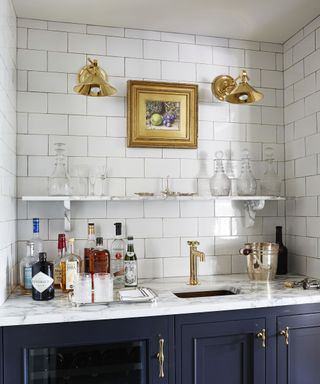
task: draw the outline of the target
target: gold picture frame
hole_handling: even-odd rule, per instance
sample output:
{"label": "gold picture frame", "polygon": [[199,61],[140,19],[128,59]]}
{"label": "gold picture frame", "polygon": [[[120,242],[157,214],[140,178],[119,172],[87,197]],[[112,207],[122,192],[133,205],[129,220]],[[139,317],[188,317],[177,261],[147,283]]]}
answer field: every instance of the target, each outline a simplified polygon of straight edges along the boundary
{"label": "gold picture frame", "polygon": [[127,90],[128,94],[127,105],[128,110],[127,121],[128,147],[186,148],[197,148],[198,132],[198,85],[194,84],[128,80],[128,85]]}

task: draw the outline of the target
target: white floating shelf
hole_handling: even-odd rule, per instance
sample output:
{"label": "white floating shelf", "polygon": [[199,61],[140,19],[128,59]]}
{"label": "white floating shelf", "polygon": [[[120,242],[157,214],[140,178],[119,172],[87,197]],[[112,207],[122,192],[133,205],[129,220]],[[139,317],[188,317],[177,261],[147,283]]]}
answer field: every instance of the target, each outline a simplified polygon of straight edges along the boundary
{"label": "white floating shelf", "polygon": [[197,200],[224,200],[247,201],[259,201],[264,200],[281,201],[286,199],[284,197],[266,196],[200,196],[196,195],[190,196],[172,196],[168,197],[161,195],[147,196],[143,196],[132,195],[128,196],[22,196],[22,200],[27,201],[111,201],[127,201],[134,200],[132,201],[141,200]]}
{"label": "white floating shelf", "polygon": [[128,196],[22,196],[22,200],[27,201],[61,201],[64,205],[64,225],[65,231],[71,231],[71,202],[74,201],[156,201],[160,200],[165,201],[170,201],[174,200],[179,201],[202,201],[221,200],[242,201],[244,202],[245,222],[245,226],[249,227],[253,226],[255,221],[256,211],[264,209],[265,201],[281,201],[286,199],[284,197],[266,196],[200,196],[196,195],[188,196],[171,196],[167,197],[163,195],[145,196],[132,195]]}

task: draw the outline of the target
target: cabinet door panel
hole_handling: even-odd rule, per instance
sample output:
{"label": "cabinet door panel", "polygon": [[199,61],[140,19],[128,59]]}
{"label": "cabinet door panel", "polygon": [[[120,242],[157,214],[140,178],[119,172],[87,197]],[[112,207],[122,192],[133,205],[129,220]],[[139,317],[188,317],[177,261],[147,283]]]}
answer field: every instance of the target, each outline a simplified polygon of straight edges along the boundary
{"label": "cabinet door panel", "polygon": [[247,384],[261,384],[265,383],[265,348],[263,348],[261,340],[256,337],[256,334],[265,328],[265,322],[262,318],[257,320],[246,320],[219,322],[215,323],[187,324],[181,326],[181,330],[178,334],[178,343],[182,346],[177,359],[177,383],[182,384],[206,384],[210,383]]}
{"label": "cabinet door panel", "polygon": [[278,384],[309,384],[320,383],[320,364],[319,360],[320,352],[320,314],[313,314],[309,315],[303,315],[282,317],[278,319],[278,333],[287,327],[289,328],[288,346],[286,344],[283,336],[278,335],[277,345],[278,351]]}
{"label": "cabinet door panel", "polygon": [[[168,383],[170,354],[169,353],[169,326],[170,318],[159,317],[152,319],[134,319],[57,324],[11,327],[4,329],[4,371],[5,383],[20,384],[117,384],[129,384]],[[160,336],[164,339],[164,366],[165,378],[159,378],[159,363],[157,357]]]}

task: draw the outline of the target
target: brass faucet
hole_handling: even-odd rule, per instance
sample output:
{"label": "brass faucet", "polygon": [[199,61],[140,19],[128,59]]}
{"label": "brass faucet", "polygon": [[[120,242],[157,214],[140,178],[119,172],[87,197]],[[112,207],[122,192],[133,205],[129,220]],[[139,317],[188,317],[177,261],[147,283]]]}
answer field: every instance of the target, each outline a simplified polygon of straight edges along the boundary
{"label": "brass faucet", "polygon": [[199,251],[198,252],[197,247],[200,243],[197,241],[189,241],[187,242],[190,248],[190,277],[189,284],[192,285],[198,285],[199,283],[198,279],[197,264],[197,257],[199,257],[201,262],[205,261],[205,256],[204,252]]}

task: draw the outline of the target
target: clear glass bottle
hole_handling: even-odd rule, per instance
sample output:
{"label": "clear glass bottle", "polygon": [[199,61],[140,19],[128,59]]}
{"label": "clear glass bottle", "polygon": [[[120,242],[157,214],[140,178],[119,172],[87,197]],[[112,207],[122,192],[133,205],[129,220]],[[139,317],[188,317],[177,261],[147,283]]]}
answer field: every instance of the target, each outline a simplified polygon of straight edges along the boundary
{"label": "clear glass bottle", "polygon": [[231,186],[231,182],[227,175],[225,173],[222,160],[223,156],[223,152],[218,150],[215,154],[216,158],[215,163],[215,173],[211,179],[211,194],[214,196],[228,196],[230,193]]}
{"label": "clear glass bottle", "polygon": [[261,195],[266,196],[280,196],[281,192],[281,179],[277,174],[275,170],[274,163],[274,155],[273,148],[267,147],[265,151],[266,170],[261,180]]}
{"label": "clear glass bottle", "polygon": [[72,194],[71,182],[67,170],[66,166],[65,143],[55,143],[55,152],[56,154],[55,167],[53,172],[49,179],[49,195],[58,195],[63,196]]}
{"label": "clear glass bottle", "polygon": [[40,251],[41,252],[43,252],[43,241],[40,237],[39,235],[40,229],[40,222],[39,218],[33,218],[33,235],[31,239],[30,240],[34,245],[34,256],[38,259]]}
{"label": "clear glass bottle", "polygon": [[127,251],[124,259],[125,277],[125,287],[136,287],[138,284],[137,258],[134,251],[133,238],[132,236],[128,236],[128,240]]}
{"label": "clear glass bottle", "polygon": [[25,289],[26,290],[31,290],[32,288],[32,265],[36,263],[38,260],[34,255],[34,245],[35,244],[30,241],[28,241],[26,245],[27,247],[26,255],[21,259],[20,264],[20,280],[19,278],[21,288]]}
{"label": "clear glass bottle", "polygon": [[65,257],[66,253],[66,240],[65,235],[66,234],[62,233],[58,235],[58,254],[55,260],[54,261],[54,282],[55,288],[60,288],[61,286],[61,278],[62,274],[61,265],[61,260]]}
{"label": "clear glass bottle", "polygon": [[64,292],[68,292],[73,289],[76,276],[81,270],[81,260],[79,256],[74,253],[74,239],[72,238],[68,240],[68,252],[66,256],[61,260],[61,287]]}
{"label": "clear glass bottle", "polygon": [[239,177],[237,180],[237,192],[239,196],[251,196],[256,194],[257,187],[257,183],[255,178],[251,170],[249,158],[249,153],[247,149],[246,148],[243,152],[243,156],[241,162],[241,172]]}
{"label": "clear glass bottle", "polygon": [[117,287],[124,287],[124,261],[125,247],[125,243],[122,237],[122,222],[118,222],[114,223],[115,227],[115,237],[112,243],[111,248],[111,269],[114,280],[114,285]]}

